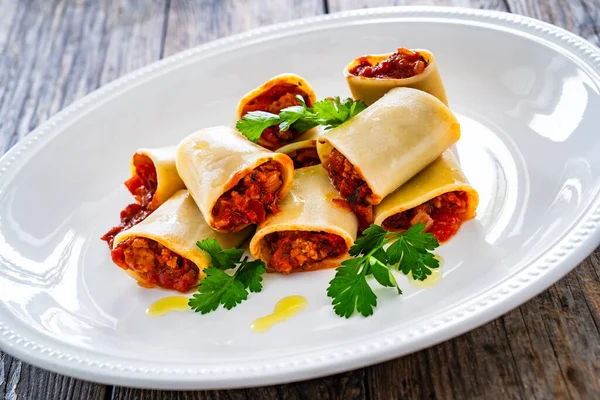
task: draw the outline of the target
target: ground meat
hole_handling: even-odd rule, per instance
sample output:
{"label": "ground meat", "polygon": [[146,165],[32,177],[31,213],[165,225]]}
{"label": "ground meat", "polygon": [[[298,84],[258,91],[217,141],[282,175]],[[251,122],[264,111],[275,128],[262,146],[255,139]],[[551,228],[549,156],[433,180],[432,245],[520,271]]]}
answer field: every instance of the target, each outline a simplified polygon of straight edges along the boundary
{"label": "ground meat", "polygon": [[150,287],[159,286],[166,289],[173,289],[182,292],[188,292],[198,284],[199,278],[199,268],[192,262],[182,257],[155,241],[150,239],[137,237],[128,239],[118,244],[111,254],[113,260],[120,268],[137,272],[142,278],[140,285]]}
{"label": "ground meat", "polygon": [[405,230],[421,221],[427,227],[427,231],[433,233],[440,242],[448,241],[457,232],[461,225],[468,217],[468,197],[465,191],[455,191],[440,195],[419,206],[391,216],[385,219],[382,225],[385,229],[394,231]]}
{"label": "ground meat", "polygon": [[418,52],[403,48],[399,48],[398,51],[386,59],[374,65],[369,61],[367,57],[361,57],[358,62],[349,72],[354,75],[371,78],[388,79],[403,79],[418,75],[424,71],[428,64],[427,60]]}
{"label": "ground meat", "polygon": [[241,179],[236,186],[222,195],[217,201],[212,210],[212,214],[214,218],[213,227],[217,229],[233,232],[241,225],[261,223],[265,220],[267,213],[275,213],[279,211],[277,204],[283,183],[281,175],[281,168],[279,163],[275,161],[269,161],[262,164]]}
{"label": "ground meat", "polygon": [[293,161],[295,169],[317,165],[321,163],[317,151],[315,147],[310,147],[297,150],[292,153],[288,154]]}
{"label": "ground meat", "polygon": [[350,208],[356,215],[359,221],[359,228],[361,232],[373,222],[373,214],[370,199],[372,192],[368,185],[354,167],[337,149],[333,149],[329,156],[327,161],[324,166],[328,173],[333,184],[348,204]]}
{"label": "ground meat", "polygon": [[[256,97],[243,107],[242,116],[251,111],[265,111],[270,113],[277,114],[283,109],[289,107],[301,104],[295,96],[301,95],[309,108],[313,105],[308,95],[299,86],[288,84],[280,84],[274,86],[267,91]],[[291,129],[284,131],[280,131],[277,125],[268,128],[262,133],[258,143],[262,146],[272,150],[276,149],[288,143],[302,133]]]}
{"label": "ground meat", "polygon": [[302,270],[309,269],[318,262],[330,258],[336,258],[344,254],[348,251],[347,245],[344,239],[338,235],[324,232],[304,231],[284,231],[268,234],[265,239],[272,255],[267,265],[276,271],[287,274],[296,270]]}
{"label": "ground meat", "polygon": [[132,178],[125,182],[125,185],[131,193],[142,206],[154,209],[157,207],[151,203],[157,188],[157,173],[153,161],[148,157],[142,154],[136,153],[133,158],[133,164],[135,168],[135,173]]}
{"label": "ground meat", "polygon": [[120,224],[114,227],[101,237],[101,239],[107,242],[110,249],[112,249],[114,240],[117,234],[128,229],[144,220],[144,219],[153,212],[142,205],[135,203],[127,206],[120,214]]}

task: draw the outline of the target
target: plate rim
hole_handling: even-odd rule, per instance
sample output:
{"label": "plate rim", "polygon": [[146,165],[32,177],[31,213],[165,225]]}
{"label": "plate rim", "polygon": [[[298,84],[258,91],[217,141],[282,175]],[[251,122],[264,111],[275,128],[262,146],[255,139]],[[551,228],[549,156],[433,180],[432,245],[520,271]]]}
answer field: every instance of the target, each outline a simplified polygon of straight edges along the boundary
{"label": "plate rim", "polygon": [[[28,339],[0,321],[0,349],[21,360],[52,371],[82,379],[108,384],[161,389],[216,389],[261,386],[308,379],[354,369],[396,358],[445,341],[478,327],[524,303],[563,277],[591,253],[600,243],[600,197],[596,196],[566,234],[553,247],[547,254],[527,265],[520,271],[486,291],[465,302],[442,321],[425,322],[407,334],[396,335],[392,333],[375,342],[342,351],[334,349],[322,350],[319,357],[298,355],[285,362],[259,361],[251,367],[227,366],[181,368],[177,367],[145,367],[141,365],[128,365],[107,361],[99,361],[95,353],[80,349],[75,352],[84,356],[64,352]],[[600,71],[600,49],[575,34],[545,22],[506,12],[455,7],[404,6],[352,10],[290,21],[262,27],[207,43],[168,57],[125,75],[103,86],[70,105],[36,128],[0,158],[0,195],[6,188],[5,182],[10,179],[11,166],[26,153],[31,154],[42,149],[46,142],[60,133],[62,127],[84,116],[95,107],[132,88],[193,60],[193,56],[201,56],[216,50],[227,52],[239,46],[246,46],[254,40],[269,40],[292,28],[316,26],[325,22],[377,19],[393,16],[400,18],[434,18],[460,21],[464,23],[480,23],[507,28],[547,41],[572,54],[598,75]],[[411,344],[407,350],[403,345],[409,340]],[[7,309],[0,301],[0,311]]]}

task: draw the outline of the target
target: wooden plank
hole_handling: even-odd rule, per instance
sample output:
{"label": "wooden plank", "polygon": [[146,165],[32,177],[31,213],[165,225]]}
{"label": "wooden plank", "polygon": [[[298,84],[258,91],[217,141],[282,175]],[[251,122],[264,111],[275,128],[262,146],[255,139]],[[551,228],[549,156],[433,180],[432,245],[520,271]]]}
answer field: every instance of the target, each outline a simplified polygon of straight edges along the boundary
{"label": "wooden plank", "polygon": [[31,5],[18,1],[17,19],[8,33],[6,50],[0,61],[0,121],[0,155],[35,127],[68,104],[115,78],[159,58],[162,44],[162,32],[165,22],[166,0],[155,0],[148,2],[129,0],[112,1],[38,0]]}
{"label": "wooden plank", "polygon": [[577,34],[588,40],[596,45],[600,45],[600,0],[546,0],[542,2],[535,0],[506,0],[512,12],[542,20],[561,27]]}
{"label": "wooden plank", "polygon": [[177,399],[194,400],[215,400],[219,399],[242,400],[276,400],[280,399],[293,400],[311,399],[328,400],[363,400],[368,398],[365,391],[364,383],[364,369],[324,378],[290,384],[248,389],[213,391],[181,392],[144,390],[116,387],[111,400],[151,400],[158,399],[173,400]]}
{"label": "wooden plank", "polygon": [[301,1],[287,0],[251,0],[247,1],[225,0],[171,0],[165,43],[165,55],[170,55],[206,42],[229,35],[246,31],[250,29],[275,23],[306,17],[323,14],[325,9],[323,0],[305,0]]}
{"label": "wooden plank", "polygon": [[424,5],[447,6],[453,6],[475,8],[493,9],[497,10],[508,11],[506,3],[502,0],[328,0],[329,8],[329,12],[334,12],[362,8],[366,8],[390,6],[403,6]]}
{"label": "wooden plank", "polygon": [[[120,75],[152,62],[160,57],[166,14],[167,0],[140,1],[134,0],[84,0],[37,0],[28,2],[9,0],[0,0],[0,133],[0,155],[38,125],[70,103]],[[36,368],[0,353],[0,399],[103,399],[112,391],[104,386],[70,378]]]}

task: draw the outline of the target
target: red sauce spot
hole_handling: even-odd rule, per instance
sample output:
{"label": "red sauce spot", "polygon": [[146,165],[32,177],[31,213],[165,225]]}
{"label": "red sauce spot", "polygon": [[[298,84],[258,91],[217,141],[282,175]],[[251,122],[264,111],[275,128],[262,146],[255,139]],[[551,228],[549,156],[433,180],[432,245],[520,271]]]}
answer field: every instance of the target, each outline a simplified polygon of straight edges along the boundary
{"label": "red sauce spot", "polygon": [[445,242],[455,235],[463,222],[469,218],[468,214],[468,196],[466,192],[462,191],[456,191],[445,193],[432,199],[425,203],[413,208],[391,216],[385,219],[381,225],[387,230],[400,231],[405,230],[418,222],[423,222],[427,227],[427,231],[433,233],[436,238],[441,242]]}
{"label": "red sauce spot", "polygon": [[399,48],[398,51],[386,59],[374,65],[369,61],[367,57],[361,57],[358,62],[349,72],[354,75],[370,78],[389,79],[406,79],[421,74],[428,65],[427,60],[418,52],[403,48]]}
{"label": "red sauce spot", "polygon": [[269,267],[277,271],[285,274],[299,270],[309,269],[317,263],[328,258],[336,258],[344,254],[348,251],[347,245],[344,239],[338,235],[324,232],[304,231],[283,231],[270,234],[265,238],[272,255],[268,263]]}

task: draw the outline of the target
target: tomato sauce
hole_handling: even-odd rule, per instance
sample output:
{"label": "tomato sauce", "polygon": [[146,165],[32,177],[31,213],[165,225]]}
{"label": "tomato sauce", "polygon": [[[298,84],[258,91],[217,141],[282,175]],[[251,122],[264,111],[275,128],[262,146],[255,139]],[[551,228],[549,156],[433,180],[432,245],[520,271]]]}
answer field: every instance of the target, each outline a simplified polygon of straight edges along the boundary
{"label": "tomato sauce", "polygon": [[384,229],[396,231],[405,230],[419,222],[423,223],[427,227],[427,231],[433,233],[436,238],[441,242],[445,242],[454,236],[464,221],[468,219],[468,196],[466,192],[462,191],[455,191],[440,195],[419,206],[391,216],[385,219],[382,224]]}
{"label": "tomato sauce", "polygon": [[240,225],[257,224],[265,220],[267,213],[277,213],[279,209],[277,204],[283,184],[280,164],[275,161],[268,161],[255,169],[239,180],[235,187],[223,194],[217,201],[212,210],[214,228],[234,232]]}
{"label": "tomato sauce", "polygon": [[[290,84],[278,84],[253,99],[245,105],[242,111],[242,116],[252,111],[265,111],[273,114],[277,114],[283,109],[301,104],[296,97],[298,95],[302,96],[308,107],[313,107],[313,105],[307,93],[298,86]],[[304,132],[297,132],[292,128],[285,131],[280,131],[278,126],[273,126],[268,128],[262,133],[258,143],[262,146],[272,150],[276,149],[290,142]]]}
{"label": "tomato sauce", "polygon": [[145,207],[156,208],[156,205],[152,204],[152,201],[157,188],[158,182],[156,169],[152,160],[148,157],[139,153],[135,153],[133,159],[133,163],[135,170],[133,177],[126,181],[125,185],[138,202]]}
{"label": "tomato sauce", "polygon": [[349,250],[344,239],[338,235],[324,232],[304,231],[283,231],[269,234],[265,239],[272,255],[268,263],[269,267],[278,272],[287,274],[299,270],[304,270],[309,269],[317,263],[328,258],[336,258],[344,254]]}
{"label": "tomato sauce", "polygon": [[111,254],[113,260],[119,267],[136,272],[141,278],[140,285],[147,287],[159,286],[166,289],[173,289],[183,293],[188,292],[198,285],[200,270],[193,262],[180,256],[154,240],[134,237],[126,240],[118,244]]}
{"label": "tomato sauce", "polygon": [[406,79],[421,74],[428,65],[428,61],[418,52],[403,48],[399,48],[397,52],[393,54],[386,59],[374,65],[369,60],[367,57],[361,57],[356,65],[349,71],[352,75],[361,76],[369,78],[388,79]]}
{"label": "tomato sauce", "polygon": [[321,163],[319,156],[315,147],[310,147],[297,150],[292,153],[288,154],[293,161],[295,169],[311,166],[317,165]]}
{"label": "tomato sauce", "polygon": [[121,232],[128,229],[144,220],[157,207],[153,202],[154,195],[156,191],[158,182],[156,169],[152,160],[148,157],[142,154],[136,153],[133,159],[135,170],[134,176],[124,183],[127,188],[136,199],[137,203],[130,204],[120,212],[120,224],[114,227],[100,238],[107,242],[111,250],[113,246],[114,238]]}
{"label": "tomato sauce", "polygon": [[[359,221],[359,228],[361,232],[370,226],[373,222],[373,210],[372,205],[369,199],[372,195],[372,191],[362,177],[355,168],[337,149],[333,149],[328,158],[327,162],[324,166],[327,171],[332,182],[350,208],[355,214]],[[340,205],[344,206],[344,204],[338,201]]]}
{"label": "tomato sauce", "polygon": [[144,219],[153,212],[142,205],[135,203],[128,205],[120,214],[120,224],[114,227],[101,237],[101,239],[107,242],[110,249],[112,249],[115,237],[121,232],[128,229],[144,220]]}

